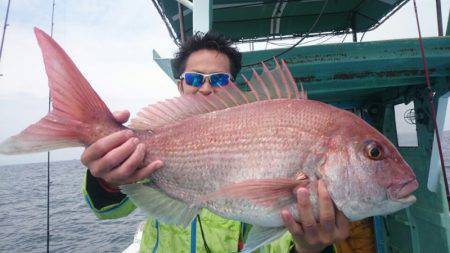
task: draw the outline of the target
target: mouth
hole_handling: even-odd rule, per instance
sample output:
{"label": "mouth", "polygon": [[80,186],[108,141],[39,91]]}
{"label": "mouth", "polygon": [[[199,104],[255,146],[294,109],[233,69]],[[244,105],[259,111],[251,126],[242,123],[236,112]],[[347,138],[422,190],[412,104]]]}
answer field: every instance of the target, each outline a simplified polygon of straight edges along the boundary
{"label": "mouth", "polygon": [[405,197],[399,199],[395,199],[394,201],[403,203],[404,204],[411,204],[415,202],[416,201],[416,197],[415,196],[411,194],[412,195],[409,195]]}
{"label": "mouth", "polygon": [[411,180],[406,182],[401,185],[398,185],[390,188],[388,191],[389,198],[396,201],[408,201],[413,197],[415,202],[415,198],[412,194],[418,187],[418,183],[416,179],[415,178]]}

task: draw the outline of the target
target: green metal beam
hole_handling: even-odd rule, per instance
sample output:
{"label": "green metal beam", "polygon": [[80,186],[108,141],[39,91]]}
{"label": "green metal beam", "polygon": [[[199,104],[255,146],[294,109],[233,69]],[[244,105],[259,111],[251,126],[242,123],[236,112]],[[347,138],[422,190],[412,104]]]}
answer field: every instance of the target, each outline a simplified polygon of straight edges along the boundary
{"label": "green metal beam", "polygon": [[[400,87],[424,85],[425,81],[419,45],[416,39],[404,39],[398,40],[371,42],[336,44],[297,47],[287,53],[281,57],[287,62],[288,66],[297,82],[302,81],[306,89],[314,99],[326,100],[321,94],[333,93],[344,90],[351,97],[356,97],[360,95],[360,91],[395,88]],[[430,75],[431,79],[450,77],[450,37],[425,38],[424,42]],[[257,63],[279,53],[282,49],[269,50],[248,52],[243,53],[243,65],[253,64],[257,71],[262,71]],[[240,72],[248,77],[252,74],[250,68],[245,68]],[[239,77],[237,82],[244,82]],[[272,66],[272,60],[267,63]]]}

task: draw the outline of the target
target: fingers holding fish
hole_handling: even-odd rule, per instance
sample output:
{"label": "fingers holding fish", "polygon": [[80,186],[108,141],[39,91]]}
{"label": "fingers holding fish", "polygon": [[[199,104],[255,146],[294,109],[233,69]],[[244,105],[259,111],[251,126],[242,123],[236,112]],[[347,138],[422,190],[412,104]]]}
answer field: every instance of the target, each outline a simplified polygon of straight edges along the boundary
{"label": "fingers holding fish", "polygon": [[133,173],[133,175],[129,178],[129,182],[127,183],[133,183],[146,178],[150,176],[151,172],[152,173],[163,166],[163,162],[159,160],[155,160],[157,161],[154,161],[145,167],[141,168],[140,168]]}
{"label": "fingers holding fish", "polygon": [[337,210],[336,215],[336,239],[337,241],[346,239],[349,235],[349,221],[341,211]]}
{"label": "fingers holding fish", "polygon": [[310,195],[308,189],[300,187],[297,191],[297,206],[301,225],[305,233],[305,239],[312,243],[316,243],[318,240],[318,225],[314,216],[312,207],[310,199]]}
{"label": "fingers holding fish", "polygon": [[[126,184],[128,179],[140,165],[141,165],[145,155],[144,150],[141,143],[139,146],[139,139],[133,137],[125,142],[125,143],[107,153],[105,156],[92,163],[92,170],[97,170],[98,176],[104,179],[108,183],[113,185],[117,185]],[[139,148],[137,147],[142,146]]]}
{"label": "fingers holding fish", "polygon": [[301,187],[297,189],[297,207],[300,219],[300,223],[296,222],[288,210],[283,210],[281,214],[285,225],[292,234],[295,245],[298,252],[320,252],[321,250],[337,241],[342,240],[348,237],[349,229],[349,222],[342,212],[335,210],[332,200],[323,181],[319,180],[317,183],[319,217],[319,221],[316,221],[311,203],[309,189]]}
{"label": "fingers holding fish", "polygon": [[295,239],[295,237],[303,236],[304,232],[300,224],[296,222],[289,210],[285,209],[283,209],[281,213],[281,216],[283,220],[284,224],[288,230],[292,235]]}
{"label": "fingers holding fish", "polygon": [[128,110],[124,110],[122,111],[117,111],[113,112],[113,115],[117,122],[122,124],[128,121],[128,120],[130,116],[130,112]]}
{"label": "fingers holding fish", "polygon": [[333,241],[333,236],[336,225],[335,222],[335,209],[332,201],[323,181],[319,179],[318,184],[318,201],[319,213],[320,225],[323,231],[322,236],[325,241]]}
{"label": "fingers holding fish", "polygon": [[121,165],[134,151],[139,141],[137,138],[131,138],[124,143],[119,146],[114,148],[109,151],[102,157],[98,159],[91,162],[88,168],[96,174],[98,174],[93,176],[103,177],[107,173],[117,167]]}
{"label": "fingers holding fish", "polygon": [[130,130],[122,130],[102,138],[92,144],[86,148],[81,157],[81,162],[90,169],[93,163],[105,156],[108,153],[115,148],[119,147],[133,136],[133,132]]}
{"label": "fingers holding fish", "polygon": [[349,222],[343,213],[338,210],[336,210],[333,203],[330,195],[325,185],[324,181],[320,180],[318,182],[318,202],[320,222],[321,233],[320,233],[323,242],[330,242],[330,244],[340,240],[343,240],[347,238],[349,233]]}

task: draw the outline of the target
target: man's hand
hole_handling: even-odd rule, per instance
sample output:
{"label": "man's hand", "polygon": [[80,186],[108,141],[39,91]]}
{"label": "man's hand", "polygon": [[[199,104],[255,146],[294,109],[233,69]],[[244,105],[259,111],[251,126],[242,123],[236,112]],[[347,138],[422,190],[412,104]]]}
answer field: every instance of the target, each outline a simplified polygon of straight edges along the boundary
{"label": "man's hand", "polygon": [[323,182],[319,179],[318,184],[318,204],[320,221],[317,222],[313,214],[311,203],[309,196],[309,190],[305,188],[299,188],[297,191],[297,206],[301,224],[296,222],[289,210],[282,210],[281,216],[287,228],[293,236],[296,251],[300,253],[314,253],[321,252],[323,249],[337,241],[346,239],[348,237],[349,229],[349,223],[344,214],[339,211],[335,212],[332,200]]}
{"label": "man's hand", "polygon": [[[81,157],[81,161],[90,171],[93,176],[105,180],[110,186],[115,187],[121,185],[135,182],[143,179],[162,166],[162,161],[155,161],[143,168],[139,168],[145,157],[145,145],[139,142],[137,138],[133,136],[132,130],[123,130],[102,138],[97,141],[86,148]],[[115,119],[121,123],[125,123],[128,119],[130,115],[129,111],[121,111],[114,113]]]}

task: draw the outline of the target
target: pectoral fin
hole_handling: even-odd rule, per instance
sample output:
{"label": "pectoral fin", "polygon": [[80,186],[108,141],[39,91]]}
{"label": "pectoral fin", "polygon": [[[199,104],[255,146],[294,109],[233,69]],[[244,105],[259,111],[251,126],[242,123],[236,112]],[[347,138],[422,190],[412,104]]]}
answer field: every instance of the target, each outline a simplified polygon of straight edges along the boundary
{"label": "pectoral fin", "polygon": [[217,199],[247,199],[255,203],[274,208],[284,207],[294,201],[294,189],[299,186],[303,186],[307,187],[309,181],[308,177],[303,179],[260,179],[243,181],[223,187],[215,192],[203,196],[194,203],[198,206],[205,203],[205,202]]}

